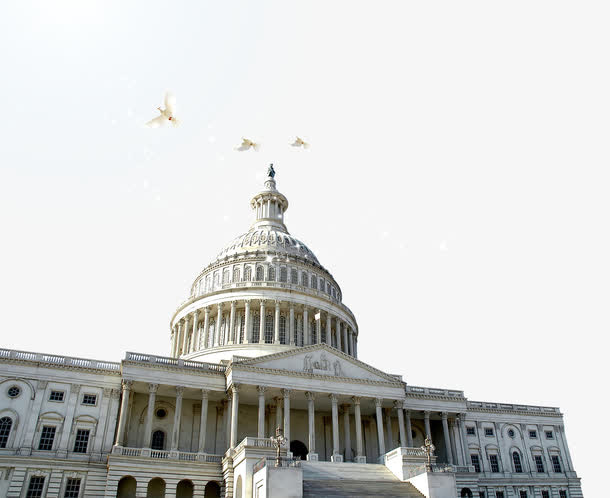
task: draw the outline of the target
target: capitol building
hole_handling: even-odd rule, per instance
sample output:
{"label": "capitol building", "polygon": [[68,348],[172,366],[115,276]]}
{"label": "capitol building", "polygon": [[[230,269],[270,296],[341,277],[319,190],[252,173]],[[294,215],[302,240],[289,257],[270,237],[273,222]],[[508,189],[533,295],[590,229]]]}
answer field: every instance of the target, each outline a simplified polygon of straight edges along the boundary
{"label": "capitol building", "polygon": [[261,190],[250,200],[254,221],[248,230],[223,247],[215,258],[194,278],[188,298],[177,307],[170,320],[168,356],[157,356],[141,352],[127,352],[120,362],[0,349],[0,497],[26,498],[135,497],[352,497],[363,496],[449,498],[578,498],[584,496],[572,462],[560,408],[468,400],[463,391],[414,386],[400,376],[388,373],[358,360],[360,333],[356,317],[344,302],[340,285],[307,245],[290,234],[284,220],[289,200],[278,190],[272,166]]}

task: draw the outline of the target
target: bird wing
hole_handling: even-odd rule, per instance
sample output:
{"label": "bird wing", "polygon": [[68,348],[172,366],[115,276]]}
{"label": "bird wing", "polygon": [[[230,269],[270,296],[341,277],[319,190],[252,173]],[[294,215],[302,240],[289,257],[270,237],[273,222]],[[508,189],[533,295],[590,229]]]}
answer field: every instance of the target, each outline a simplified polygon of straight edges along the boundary
{"label": "bird wing", "polygon": [[152,128],[157,128],[164,125],[167,120],[164,116],[159,116],[146,123],[146,126],[148,126]]}
{"label": "bird wing", "polygon": [[178,127],[180,125],[181,121],[172,116],[171,122],[173,125],[173,127]]}
{"label": "bird wing", "polygon": [[303,142],[303,146],[306,150],[307,149],[310,147],[310,144],[305,142]]}
{"label": "bird wing", "polygon": [[175,110],[176,99],[172,92],[166,92],[165,97],[165,101],[164,99],[166,109],[170,114],[174,114]]}
{"label": "bird wing", "polygon": [[249,146],[243,144],[238,147],[235,148],[235,150],[240,151],[245,151],[249,149]]}
{"label": "bird wing", "polygon": [[294,147],[298,147],[300,144],[299,145],[298,140],[295,140],[294,142],[290,144],[290,145]]}
{"label": "bird wing", "polygon": [[260,144],[256,143],[252,143],[252,148],[256,151],[258,151],[260,147]]}

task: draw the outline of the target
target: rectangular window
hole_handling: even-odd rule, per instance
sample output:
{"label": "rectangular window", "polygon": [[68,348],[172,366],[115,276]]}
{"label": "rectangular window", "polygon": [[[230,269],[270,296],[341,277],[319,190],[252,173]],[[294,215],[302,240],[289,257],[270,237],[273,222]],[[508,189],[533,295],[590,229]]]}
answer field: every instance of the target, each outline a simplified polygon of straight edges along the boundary
{"label": "rectangular window", "polygon": [[559,493],[559,497],[562,498],[568,498],[567,491],[565,490],[560,490]]}
{"label": "rectangular window", "polygon": [[504,498],[504,492],[502,491],[496,491],[496,498]]}
{"label": "rectangular window", "polygon": [[493,428],[485,428],[485,435],[486,437],[490,437],[494,435]]}
{"label": "rectangular window", "polygon": [[537,438],[537,431],[535,430],[530,430],[529,433],[529,438],[533,439]]}
{"label": "rectangular window", "polygon": [[97,396],[93,394],[84,394],[83,397],[82,404],[85,405],[96,405]]}
{"label": "rectangular window", "polygon": [[550,458],[552,458],[553,469],[555,473],[560,473],[563,471],[562,470],[559,457],[560,456],[554,455]]}
{"label": "rectangular window", "polygon": [[86,429],[78,429],[76,435],[74,446],[74,453],[86,453],[88,445],[90,430]]}
{"label": "rectangular window", "polygon": [[64,401],[64,392],[62,391],[51,391],[49,398],[49,401],[62,402]]}
{"label": "rectangular window", "polygon": [[550,498],[549,491],[543,490],[542,489],[541,495],[542,493],[542,498]]}
{"label": "rectangular window", "polygon": [[472,436],[470,435],[474,436],[475,434],[475,428],[472,426],[467,426],[466,431],[467,431],[467,435]]}
{"label": "rectangular window", "polygon": [[79,498],[80,489],[81,483],[81,479],[75,478],[68,478],[64,495],[64,498]]}
{"label": "rectangular window", "polygon": [[38,498],[42,497],[44,487],[45,477],[33,476],[30,480],[26,496],[26,498]]}
{"label": "rectangular window", "polygon": [[536,466],[536,470],[538,473],[542,473],[545,472],[543,463],[542,456],[540,455],[535,455],[534,457]]}
{"label": "rectangular window", "polygon": [[56,426],[43,426],[39,443],[38,450],[44,450],[48,451],[52,450],[55,435],[56,431]]}
{"label": "rectangular window", "polygon": [[471,458],[472,466],[474,466],[475,470],[475,472],[480,473],[481,471],[479,456],[476,454],[471,454]]}
{"label": "rectangular window", "polygon": [[553,435],[553,431],[545,431],[545,435],[546,439],[553,439],[554,437]]}
{"label": "rectangular window", "polygon": [[494,454],[489,455],[489,456],[491,468],[491,472],[495,473],[499,473],[499,469],[498,456],[495,454]]}
{"label": "rectangular window", "polygon": [[520,489],[519,494],[520,498],[527,498],[527,491],[521,490]]}

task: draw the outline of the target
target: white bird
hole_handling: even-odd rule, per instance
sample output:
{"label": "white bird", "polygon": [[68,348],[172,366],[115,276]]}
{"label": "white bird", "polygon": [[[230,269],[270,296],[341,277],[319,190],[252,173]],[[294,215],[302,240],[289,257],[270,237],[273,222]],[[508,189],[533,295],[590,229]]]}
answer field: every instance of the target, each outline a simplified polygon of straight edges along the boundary
{"label": "white bird", "polygon": [[152,128],[157,128],[161,126],[164,126],[170,123],[175,127],[179,125],[179,121],[175,118],[174,114],[175,110],[175,97],[171,92],[166,92],[164,101],[165,105],[165,110],[158,106],[158,109],[161,115],[146,123],[146,125]]}
{"label": "white bird", "polygon": [[235,150],[240,151],[245,151],[250,149],[251,148],[255,150],[256,151],[258,151],[260,147],[260,144],[254,142],[246,138],[242,138],[242,142],[240,146],[235,148]]}
{"label": "white bird", "polygon": [[301,145],[304,149],[308,149],[310,146],[310,144],[306,142],[297,136],[295,141],[291,144],[291,146],[296,147],[301,147]]}

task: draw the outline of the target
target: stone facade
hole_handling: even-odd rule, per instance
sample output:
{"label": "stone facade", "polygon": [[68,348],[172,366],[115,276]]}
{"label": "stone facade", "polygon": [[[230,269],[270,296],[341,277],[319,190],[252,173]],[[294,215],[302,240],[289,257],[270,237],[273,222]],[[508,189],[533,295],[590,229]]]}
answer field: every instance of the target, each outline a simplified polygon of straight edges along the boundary
{"label": "stone facade", "polygon": [[[580,481],[572,465],[561,414],[558,408],[469,401],[462,391],[410,386],[399,376],[383,372],[358,360],[358,326],[352,311],[342,302],[341,288],[307,246],[289,234],[283,221],[288,202],[269,176],[262,191],[251,200],[256,219],[249,231],[229,244],[194,280],[189,298],[176,311],[170,321],[170,355],[166,357],[130,352],[118,363],[0,349],[0,496],[96,497],[103,496],[228,496],[249,497],[255,495],[253,476],[267,476],[258,480],[298,489],[303,478],[296,467],[281,471],[265,470],[265,462],[277,454],[270,438],[279,426],[288,442],[279,452],[288,461],[383,464],[401,480],[433,486],[434,479],[460,496],[511,497],[581,497]],[[421,448],[427,435],[436,447],[431,467],[426,469],[426,454]]]}

